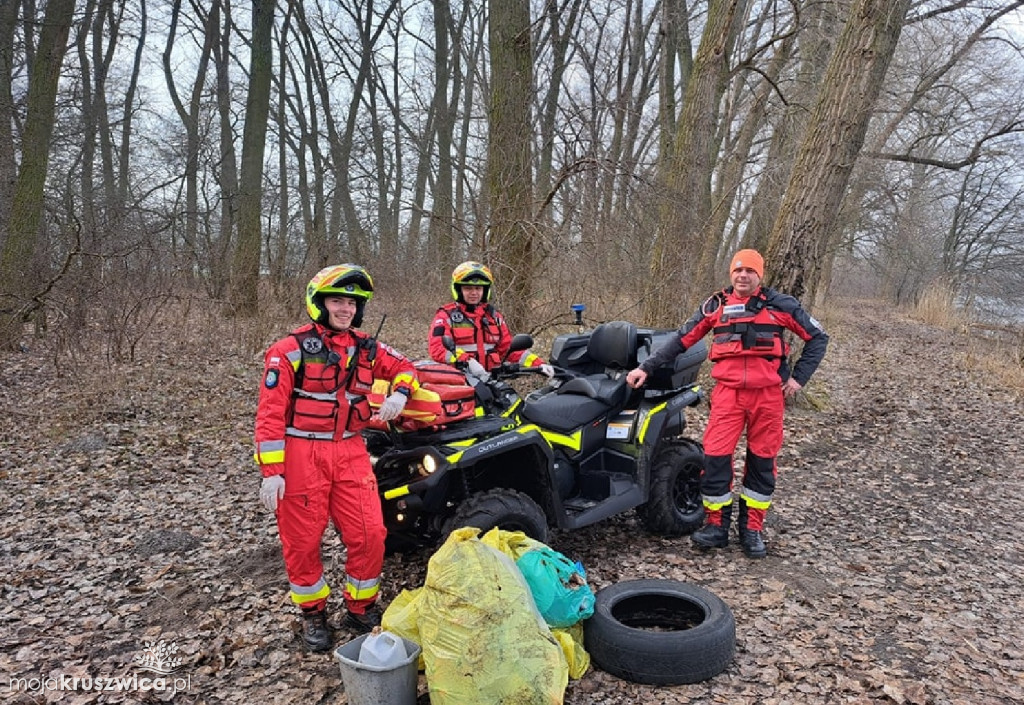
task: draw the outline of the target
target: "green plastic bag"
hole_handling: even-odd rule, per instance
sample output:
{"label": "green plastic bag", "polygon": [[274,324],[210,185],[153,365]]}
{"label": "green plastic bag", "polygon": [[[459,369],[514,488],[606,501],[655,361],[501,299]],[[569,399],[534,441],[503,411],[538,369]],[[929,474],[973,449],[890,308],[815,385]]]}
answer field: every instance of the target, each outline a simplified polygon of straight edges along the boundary
{"label": "green plastic bag", "polygon": [[592,616],[594,611],[595,598],[592,590],[586,582],[586,575],[582,565],[571,561],[561,553],[543,545],[525,553],[515,562],[530,588],[538,609],[549,626],[556,627],[568,627]]}

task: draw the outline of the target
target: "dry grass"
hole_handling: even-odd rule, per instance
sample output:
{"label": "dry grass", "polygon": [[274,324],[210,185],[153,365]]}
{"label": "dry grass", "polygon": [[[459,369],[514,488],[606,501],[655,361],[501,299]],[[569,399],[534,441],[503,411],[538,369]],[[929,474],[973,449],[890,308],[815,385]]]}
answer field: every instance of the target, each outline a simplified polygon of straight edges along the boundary
{"label": "dry grass", "polygon": [[941,328],[968,339],[967,351],[964,360],[966,366],[1010,389],[1024,393],[1024,327],[997,326],[971,320],[962,309],[956,306],[954,294],[947,287],[935,286],[926,292],[911,312],[912,317],[926,324]]}
{"label": "dry grass", "polygon": [[918,320],[924,323],[949,330],[962,332],[966,330],[967,318],[963,311],[955,305],[955,293],[947,287],[940,285],[933,285],[920,298],[913,310],[912,315]]}

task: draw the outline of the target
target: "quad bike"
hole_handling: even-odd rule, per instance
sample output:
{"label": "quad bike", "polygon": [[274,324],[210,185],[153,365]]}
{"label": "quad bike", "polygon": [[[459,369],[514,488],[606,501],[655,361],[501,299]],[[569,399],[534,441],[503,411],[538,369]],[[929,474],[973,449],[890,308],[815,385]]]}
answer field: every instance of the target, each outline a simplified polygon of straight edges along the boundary
{"label": "quad bike", "polygon": [[[564,530],[577,529],[636,508],[647,530],[662,536],[689,534],[702,525],[704,514],[698,487],[704,458],[700,443],[680,436],[686,425],[684,408],[698,404],[703,394],[694,383],[707,349],[702,343],[690,348],[667,367],[654,371],[643,389],[631,389],[624,380],[627,372],[648,357],[671,332],[640,328],[626,321],[613,321],[579,334],[562,335],[555,340],[550,361],[557,371],[553,381],[521,398],[509,381],[534,372],[505,362],[474,386],[462,385],[474,399],[474,414],[449,423],[413,430],[378,429],[364,431],[382,497],[389,551],[433,544],[461,525],[523,531],[534,539],[546,542],[549,526]],[[529,335],[516,335],[510,352],[527,349],[533,342]],[[441,373],[464,375],[453,367]]]}

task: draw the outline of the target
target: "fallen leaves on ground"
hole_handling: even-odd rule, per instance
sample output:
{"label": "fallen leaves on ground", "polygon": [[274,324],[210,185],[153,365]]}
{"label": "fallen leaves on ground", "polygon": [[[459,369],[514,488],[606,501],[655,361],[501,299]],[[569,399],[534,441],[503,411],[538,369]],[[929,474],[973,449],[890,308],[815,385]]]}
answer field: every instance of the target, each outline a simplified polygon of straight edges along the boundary
{"label": "fallen leaves on ground", "polygon": [[[696,552],[687,540],[649,536],[632,513],[578,531],[554,533],[550,545],[583,564],[594,589],[627,579],[663,577],[701,584],[722,597],[735,613],[738,645],[735,660],[725,672],[704,683],[669,688],[625,682],[593,668],[566,690],[569,705],[636,703],[810,703],[974,704],[1024,702],[1024,631],[1020,538],[1024,513],[1021,397],[964,366],[966,340],[912,321],[881,305],[858,301],[834,310],[827,322],[833,343],[809,390],[817,403],[788,410],[778,486],[766,531],[768,559],[749,562],[735,545],[713,554]],[[136,365],[60,368],[44,355],[5,353],[0,378],[0,511],[0,567],[4,576],[0,618],[0,673],[11,679],[130,676],[147,641],[173,643],[183,663],[176,675],[190,679],[176,703],[346,703],[338,665],[330,655],[309,655],[299,648],[274,522],[257,501],[259,478],[251,462],[251,430],[260,366],[258,357],[219,349],[200,362],[195,354],[164,355]],[[11,702],[128,702],[170,700],[170,693],[78,691],[11,695]],[[428,553],[387,557],[383,599],[422,584]],[[331,531],[324,546],[329,580],[340,586],[345,548]],[[690,410],[690,435],[699,437],[707,407]],[[422,677],[420,703],[429,701]],[[339,631],[339,643],[355,636]]]}

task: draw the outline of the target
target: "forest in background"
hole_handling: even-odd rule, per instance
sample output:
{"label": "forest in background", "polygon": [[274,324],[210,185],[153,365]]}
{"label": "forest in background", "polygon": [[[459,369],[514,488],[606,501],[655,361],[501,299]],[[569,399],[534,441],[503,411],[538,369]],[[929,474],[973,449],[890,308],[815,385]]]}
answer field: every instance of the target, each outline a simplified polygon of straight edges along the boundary
{"label": "forest in background", "polygon": [[133,357],[134,342],[169,302],[246,320],[275,310],[296,311],[302,284],[322,265],[344,260],[365,263],[382,290],[445,292],[452,265],[468,257],[485,261],[496,271],[498,300],[516,329],[538,331],[570,322],[569,303],[586,301],[588,320],[626,319],[673,326],[710,287],[724,282],[723,259],[739,246],[756,246],[767,254],[768,283],[817,302],[828,296],[877,296],[901,306],[937,295],[974,313],[992,302],[1019,307],[1024,259],[1024,117],[1024,2],[872,0],[606,0],[416,0],[148,2],[144,0],[4,0],[0,16],[0,343],[16,348],[32,329],[48,328],[68,349],[98,335],[111,358]]}

